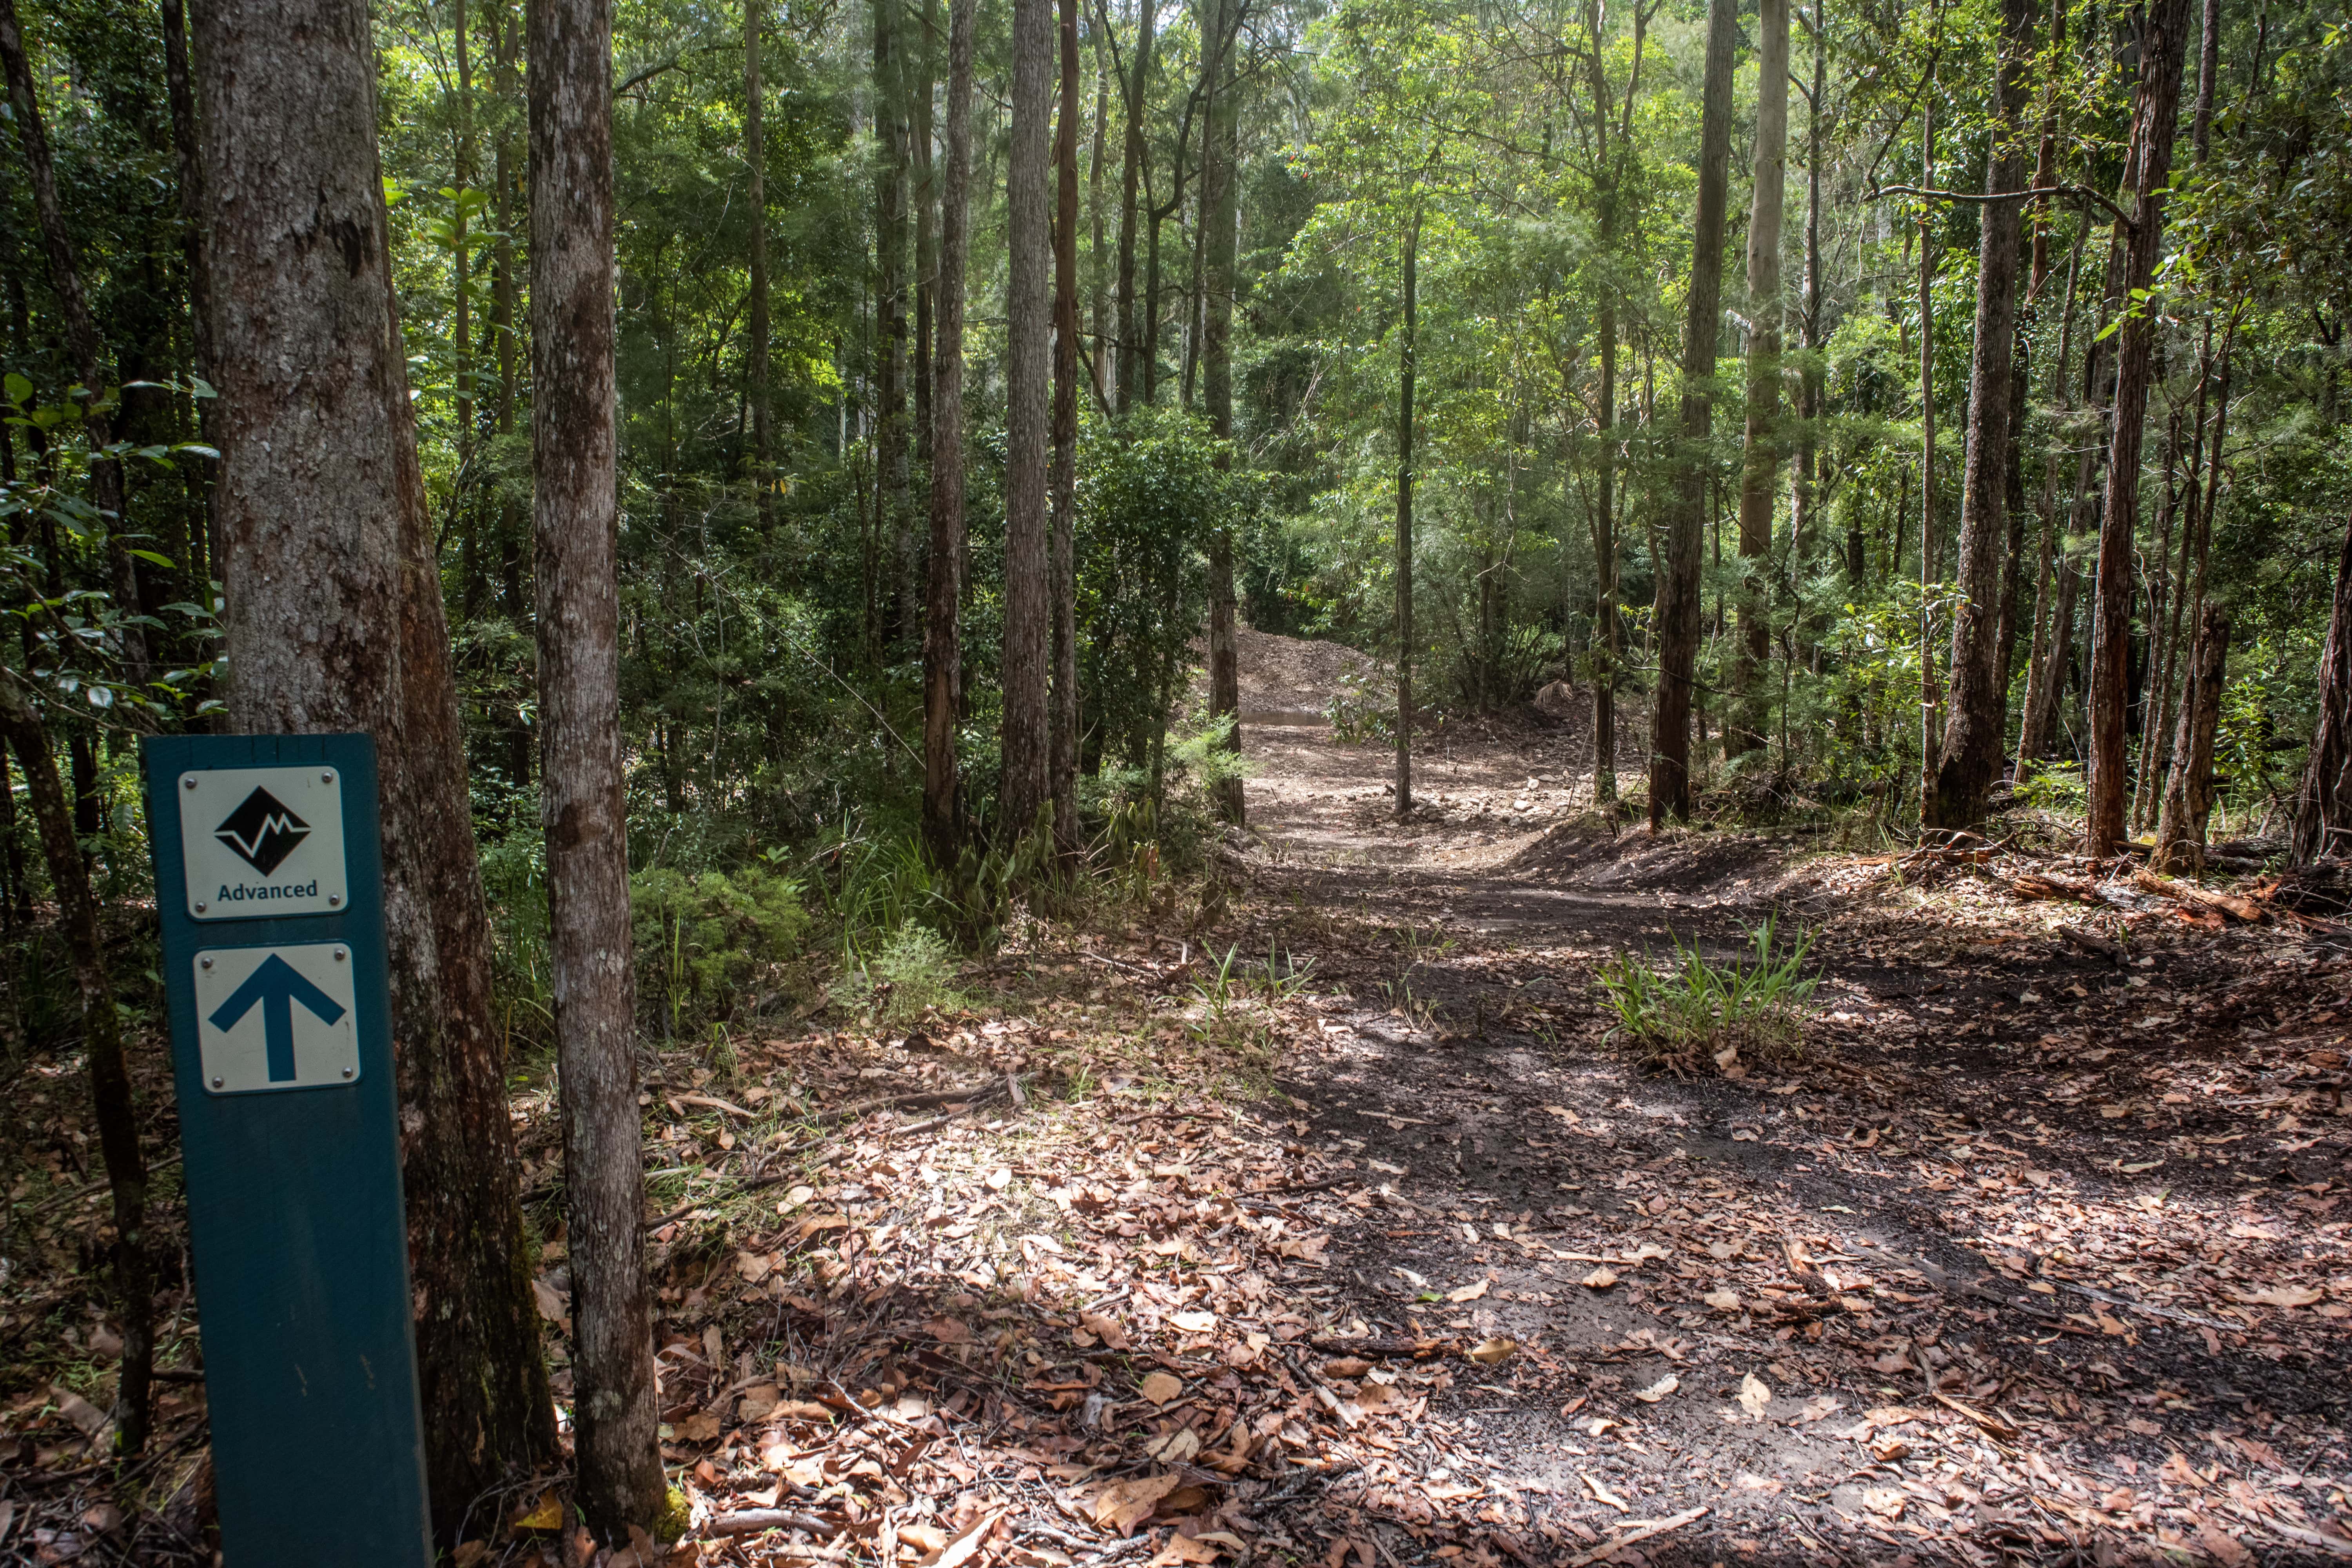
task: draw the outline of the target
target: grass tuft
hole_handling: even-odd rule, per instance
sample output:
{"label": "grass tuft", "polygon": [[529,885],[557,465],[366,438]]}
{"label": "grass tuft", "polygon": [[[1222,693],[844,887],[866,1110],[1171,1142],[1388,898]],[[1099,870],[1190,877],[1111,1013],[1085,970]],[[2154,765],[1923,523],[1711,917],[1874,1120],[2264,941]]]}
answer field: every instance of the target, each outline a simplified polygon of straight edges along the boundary
{"label": "grass tuft", "polygon": [[1743,1054],[1756,1061],[1790,1060],[1802,1055],[1802,1032],[1818,977],[1804,972],[1813,933],[1802,931],[1787,945],[1778,943],[1775,916],[1769,916],[1759,926],[1747,928],[1753,961],[1712,963],[1693,945],[1671,939],[1675,961],[1661,972],[1648,953],[1622,952],[1603,964],[1598,978],[1605,999],[1619,1021],[1611,1030],[1647,1046],[1653,1064],[1682,1074],[1716,1070],[1733,1077],[1744,1075]]}

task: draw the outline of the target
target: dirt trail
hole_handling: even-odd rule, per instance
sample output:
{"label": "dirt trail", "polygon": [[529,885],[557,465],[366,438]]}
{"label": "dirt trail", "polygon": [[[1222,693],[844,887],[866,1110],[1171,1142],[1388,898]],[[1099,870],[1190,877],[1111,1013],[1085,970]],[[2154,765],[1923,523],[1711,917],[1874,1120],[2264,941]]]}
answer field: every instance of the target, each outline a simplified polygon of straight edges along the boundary
{"label": "dirt trail", "polygon": [[[1577,729],[1531,719],[1461,726],[1418,757],[1420,808],[1395,821],[1387,748],[1339,746],[1315,717],[1355,655],[1253,636],[1244,689],[1284,723],[1244,723],[1251,819],[1205,887],[1108,878],[1069,920],[1019,919],[1003,949],[860,994],[847,984],[711,1036],[646,1042],[645,1133],[665,1457],[689,1518],[664,1565],[1067,1568],[1073,1563],[1587,1568],[1587,1564],[2283,1564],[2350,1560],[2347,1057],[2352,970],[2337,927],[2267,923],[2209,932],[2116,879],[2100,907],[2020,901],[2006,877],[1838,854],[1798,835],[1612,832],[1583,810],[1591,773]],[[96,1272],[105,1218],[71,1050],[36,1053],[0,1122],[0,1563],[210,1563],[198,1306],[183,1276],[168,1279],[156,1454],[121,1469],[104,1457],[113,1361]],[[1660,1073],[1611,1030],[1597,971],[1679,943],[1722,962],[1769,916],[1810,934],[1816,986],[1801,1056],[1691,1080]],[[520,1063],[513,1101],[558,1408],[572,1400],[556,1092],[544,1063]],[[556,1529],[563,1481],[541,1476],[479,1501],[465,1568],[621,1568]],[[150,1030],[133,1052],[151,1148],[172,1145],[167,1052]],[[177,1256],[179,1208],[157,1204],[158,1253]]]}
{"label": "dirt trail", "polygon": [[[1578,779],[1540,731],[1418,757],[1414,817],[1395,820],[1391,749],[1336,745],[1326,729],[1246,730],[1255,944],[1312,959],[1327,1010],[1318,1053],[1287,1065],[1309,1140],[1395,1196],[1342,1237],[1353,1303],[1376,1333],[1515,1339],[1542,1367],[1462,1390],[1446,1440],[1505,1489],[1547,1499],[1574,1534],[1617,1519],[1709,1511],[1644,1547],[1653,1561],[2320,1561],[2343,1552],[2352,1256],[2335,1212],[2351,1169],[2343,1102],[2344,942],[2261,928],[2194,938],[2141,922],[2126,968],[2061,937],[2053,905],[2020,906],[1972,883],[1920,895],[1790,836],[1615,836],[1579,816]],[[1654,1078],[1607,1031],[1591,980],[1601,960],[1681,941],[1724,957],[1771,913],[1815,932],[1821,1005],[1809,1059],[1739,1079]],[[1400,1484],[1378,1499],[1408,1521],[1428,1492]]]}

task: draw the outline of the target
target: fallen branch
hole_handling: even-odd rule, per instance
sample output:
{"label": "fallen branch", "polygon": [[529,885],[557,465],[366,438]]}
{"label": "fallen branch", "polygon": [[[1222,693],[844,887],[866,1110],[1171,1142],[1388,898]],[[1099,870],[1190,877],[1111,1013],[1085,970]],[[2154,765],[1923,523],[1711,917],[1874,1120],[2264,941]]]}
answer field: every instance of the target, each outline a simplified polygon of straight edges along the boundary
{"label": "fallen branch", "polygon": [[2070,926],[2061,926],[2056,930],[2063,941],[2102,957],[2117,965],[2125,963],[2128,955],[2120,945]]}
{"label": "fallen branch", "polygon": [[1967,1418],[1997,1437],[2012,1438],[2017,1436],[2017,1427],[1994,1416],[1983,1413],[1931,1387],[1928,1394],[1939,1403]]}
{"label": "fallen branch", "polygon": [[801,1529],[821,1539],[829,1539],[839,1532],[841,1527],[808,1513],[777,1509],[751,1509],[714,1517],[703,1525],[699,1533],[708,1536],[730,1537],[758,1534],[771,1530]]}
{"label": "fallen branch", "polygon": [[856,1120],[877,1110],[919,1109],[987,1097],[1003,1090],[1003,1085],[984,1083],[958,1089],[915,1092],[884,1097],[833,1110],[820,1111],[813,1120],[820,1124]]}
{"label": "fallen branch", "polygon": [[2264,917],[2265,910],[2252,900],[2230,894],[2207,890],[2193,884],[2165,878],[2145,869],[2134,871],[2132,881],[2139,889],[2191,908],[2220,910],[2249,922],[2258,922]]}
{"label": "fallen branch", "polygon": [[1626,1531],[1566,1561],[1562,1568],[1586,1568],[1627,1547],[1689,1524],[1710,1511],[1708,1505],[1701,1505],[1666,1519],[1637,1523]]}
{"label": "fallen branch", "polygon": [[2066,877],[2052,872],[2026,872],[2012,879],[2011,885],[2013,891],[2025,898],[2071,900],[2095,905],[2107,903],[2106,894],[2095,883]]}

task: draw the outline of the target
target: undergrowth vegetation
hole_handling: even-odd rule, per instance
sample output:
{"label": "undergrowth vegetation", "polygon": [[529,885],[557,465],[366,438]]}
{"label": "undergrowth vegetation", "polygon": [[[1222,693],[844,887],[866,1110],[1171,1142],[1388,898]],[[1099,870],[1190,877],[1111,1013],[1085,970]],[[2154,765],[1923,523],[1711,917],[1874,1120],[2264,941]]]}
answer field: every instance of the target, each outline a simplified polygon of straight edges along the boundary
{"label": "undergrowth vegetation", "polygon": [[1671,936],[1672,960],[1662,969],[1649,953],[1621,952],[1601,965],[1599,989],[1618,1021],[1612,1030],[1647,1047],[1654,1065],[1683,1075],[1712,1069],[1734,1078],[1745,1074],[1742,1054],[1758,1062],[1786,1061],[1803,1055],[1803,1032],[1818,978],[1805,968],[1813,935],[1801,929],[1791,941],[1780,942],[1775,915],[1748,928],[1749,958],[1711,962],[1694,941],[1687,946]]}

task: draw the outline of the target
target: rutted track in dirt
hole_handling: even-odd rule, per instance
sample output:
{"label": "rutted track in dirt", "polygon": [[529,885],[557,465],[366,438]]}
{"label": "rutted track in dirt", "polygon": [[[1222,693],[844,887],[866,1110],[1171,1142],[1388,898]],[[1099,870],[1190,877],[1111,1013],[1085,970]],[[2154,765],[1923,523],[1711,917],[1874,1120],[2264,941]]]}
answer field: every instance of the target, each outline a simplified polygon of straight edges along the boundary
{"label": "rutted track in dirt", "polygon": [[[1393,755],[1295,727],[1250,739],[1254,903],[1332,993],[1322,1062],[1298,1062],[1289,1089],[1312,1111],[1296,1127],[1392,1195],[1343,1240],[1356,1308],[1374,1332],[1505,1336],[1538,1348],[1515,1379],[1459,1388],[1448,1412],[1497,1479],[1605,1524],[1611,1498],[1644,1515],[1712,1510],[1652,1560],[1885,1561],[1901,1549],[1965,1561],[2065,1559],[2112,1523],[2119,1551],[2170,1537],[2227,1562],[2231,1549],[2157,1517],[2133,1479],[2195,1442],[2294,1428],[2341,1456],[2344,1394],[2301,1353],[2217,1339],[2198,1311],[2121,1306],[2147,1287],[2126,1268],[2120,1293],[2029,1281],[2017,1253],[1989,1258],[1980,1212],[1956,1213],[1942,1195],[1966,1184],[2103,1207],[2147,1202],[2124,1167],[2136,1133],[2105,1107],[2045,1121],[2028,1100],[2059,1092],[2072,1048],[2033,1003],[2046,992],[2083,999],[2067,1022],[2084,1039],[2138,1028],[2148,983],[2057,944],[2006,950],[1980,968],[1951,968],[1965,939],[1914,914],[1869,908],[1813,885],[1790,837],[1610,835],[1574,819],[1579,785],[1526,737],[1433,760],[1404,824],[1381,782]],[[1677,940],[1720,958],[1774,911],[1818,928],[1830,1049],[1790,1072],[1739,1081],[1651,1077],[1605,1030],[1591,978],[1603,958]],[[2215,1212],[2248,1196],[2223,1158],[2168,1173]],[[2167,958],[2169,979],[2212,987],[2245,973],[2253,952]],[[1874,1442],[1865,1412],[1906,1406],[1942,1422]],[[2039,1492],[2016,1469],[2021,1407],[2039,1467],[2068,1483]],[[1639,1258],[1645,1239],[1664,1252],[1596,1288],[1582,1258]],[[1758,1419],[1733,1397],[1758,1373],[1773,1395]],[[1911,1113],[1933,1122],[1939,1149],[1895,1130]],[[1991,1086],[1990,1100],[1956,1092],[1954,1075]]]}

